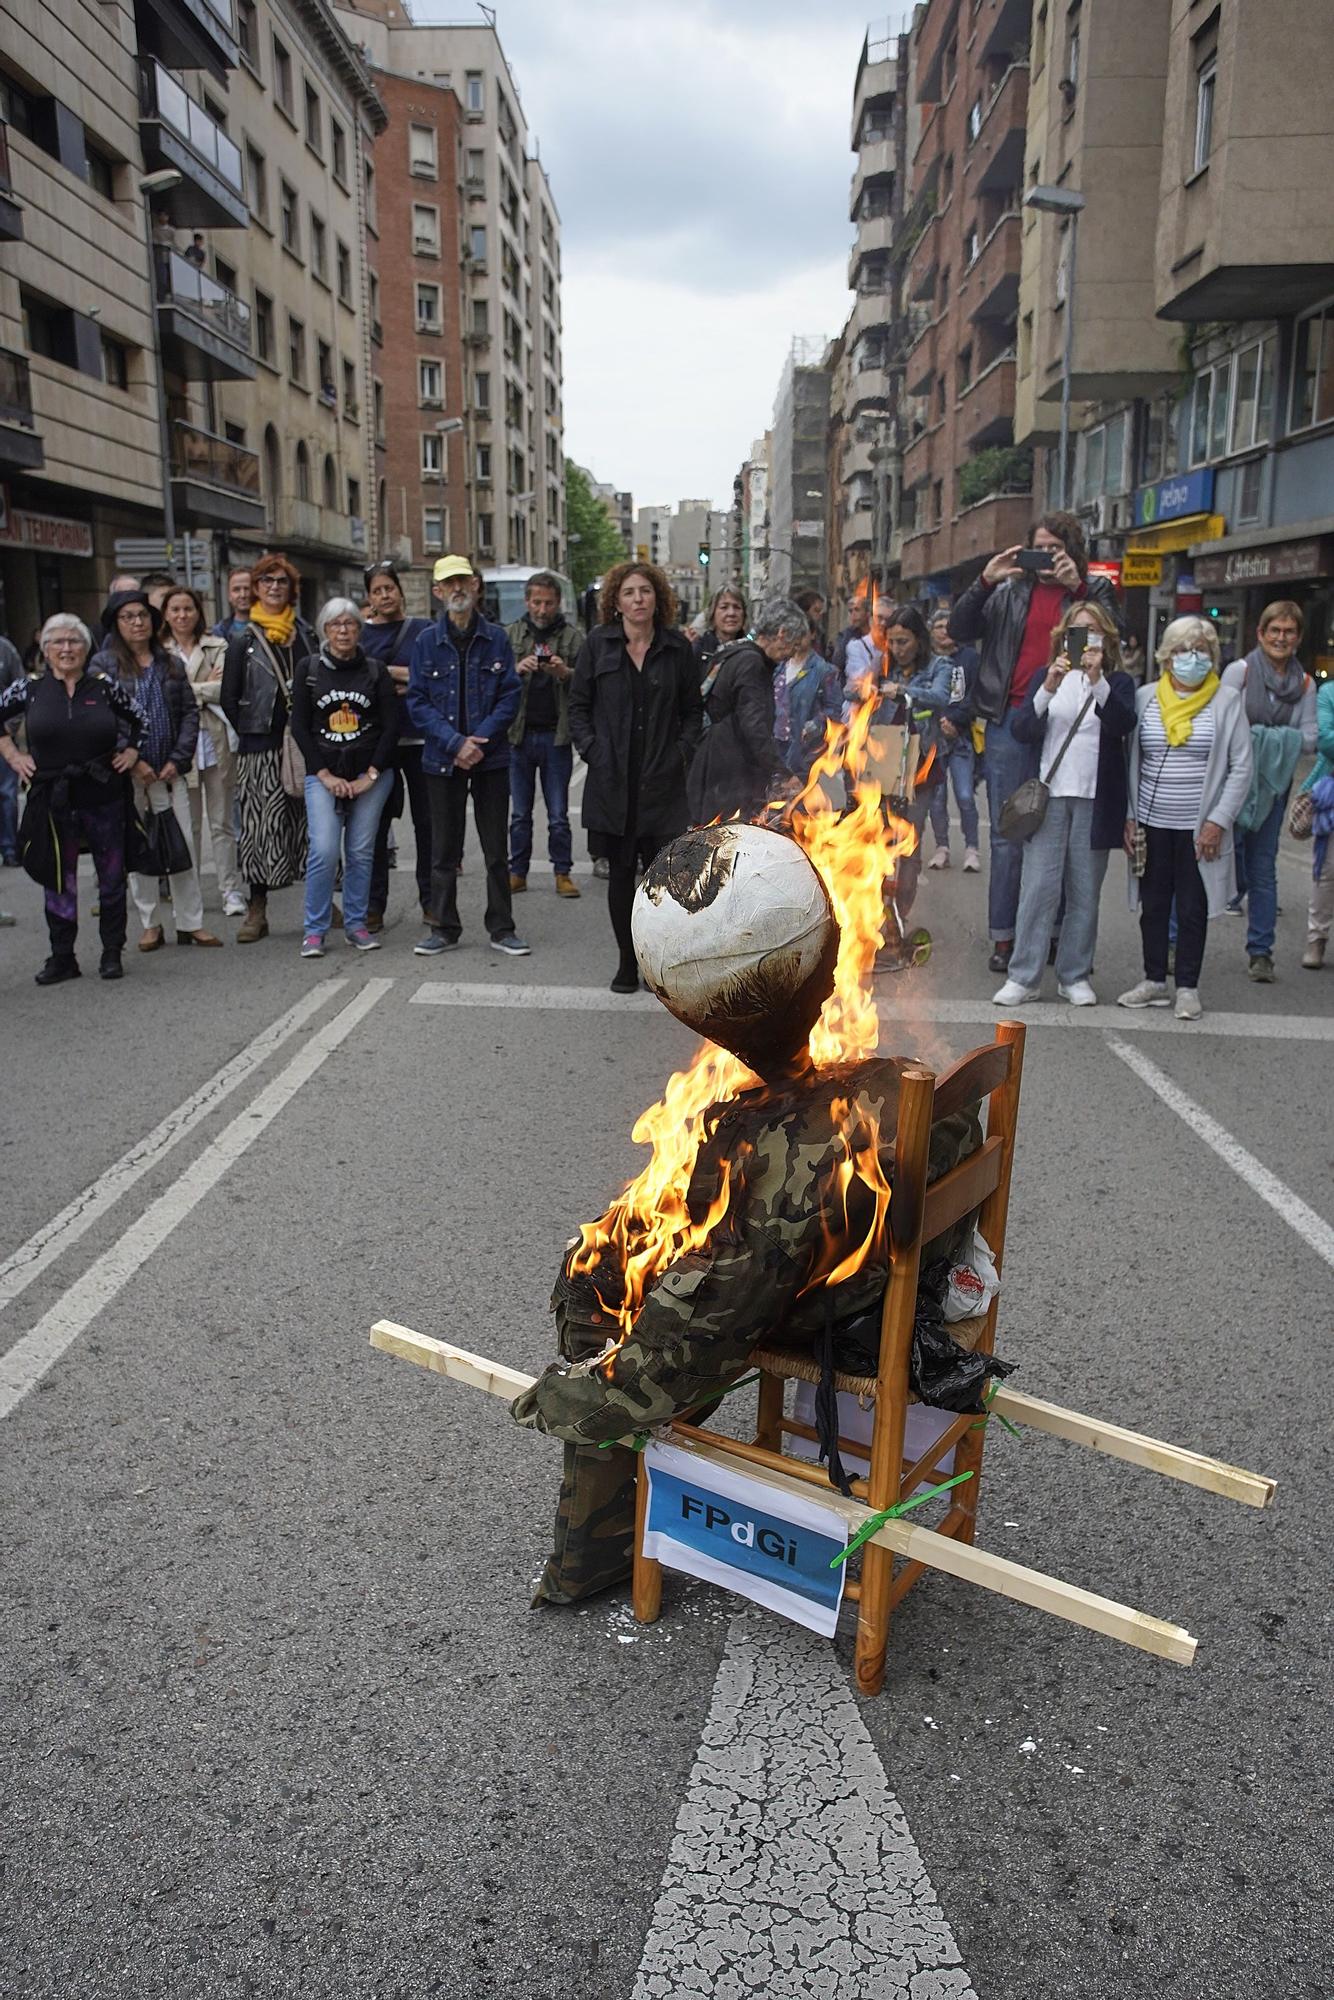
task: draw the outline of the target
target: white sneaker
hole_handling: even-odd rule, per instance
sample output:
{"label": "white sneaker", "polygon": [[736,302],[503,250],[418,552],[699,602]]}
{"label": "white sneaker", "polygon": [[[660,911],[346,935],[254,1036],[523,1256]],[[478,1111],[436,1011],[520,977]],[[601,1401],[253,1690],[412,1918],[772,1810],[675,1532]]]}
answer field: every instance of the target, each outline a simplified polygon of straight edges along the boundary
{"label": "white sneaker", "polygon": [[935,870],[948,869],[951,864],[949,850],[943,847],[938,847],[933,855],[928,865],[930,869]]}
{"label": "white sneaker", "polygon": [[1127,1008],[1166,1007],[1172,1004],[1167,985],[1145,979],[1118,997],[1117,1005]]}
{"label": "white sneaker", "polygon": [[1058,991],[1061,998],[1074,1006],[1093,1006],[1098,1004],[1098,997],[1090,982],[1084,978],[1067,984],[1058,984]]}
{"label": "white sneaker", "polygon": [[978,850],[973,847],[969,847],[964,850],[963,872],[975,873],[980,871],[980,860]]}
{"label": "white sneaker", "polygon": [[1175,1019],[1186,1021],[1193,1021],[1201,1018],[1203,1010],[1197,989],[1185,988],[1178,988],[1175,1007]]}
{"label": "white sneaker", "polygon": [[1007,980],[993,996],[993,1004],[1004,1006],[1023,1005],[1037,1000],[1041,997],[1039,989],[1031,989],[1013,980]]}
{"label": "white sneaker", "polygon": [[231,891],[224,896],[223,905],[224,915],[228,917],[244,916],[248,906],[245,896],[237,891]]}

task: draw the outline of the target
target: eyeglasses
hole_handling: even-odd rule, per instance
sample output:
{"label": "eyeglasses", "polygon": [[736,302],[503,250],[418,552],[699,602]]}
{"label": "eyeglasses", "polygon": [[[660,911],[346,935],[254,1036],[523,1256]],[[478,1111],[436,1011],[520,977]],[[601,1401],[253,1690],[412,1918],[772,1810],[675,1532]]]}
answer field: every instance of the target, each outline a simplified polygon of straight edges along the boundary
{"label": "eyeglasses", "polygon": [[286,590],[289,586],[289,579],[281,575],[266,575],[258,580],[256,587],[260,589],[267,589],[280,588]]}
{"label": "eyeglasses", "polygon": [[54,636],[47,640],[46,644],[48,650],[56,650],[79,649],[84,647],[86,642],[77,636],[69,635],[65,636]]}

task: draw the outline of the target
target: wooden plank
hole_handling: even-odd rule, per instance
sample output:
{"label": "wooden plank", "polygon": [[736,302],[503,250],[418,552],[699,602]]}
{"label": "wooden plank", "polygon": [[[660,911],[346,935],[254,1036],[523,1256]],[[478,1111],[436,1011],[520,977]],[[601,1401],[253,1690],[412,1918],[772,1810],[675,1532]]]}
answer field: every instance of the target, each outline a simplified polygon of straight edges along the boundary
{"label": "wooden plank", "polygon": [[[887,1522],[867,1542],[922,1564],[1136,1648],[1183,1665],[1191,1664],[1197,1644],[1193,1636],[1182,1628],[1063,1581],[898,1518]],[[830,1489],[821,1495],[821,1502],[843,1516],[853,1531],[862,1526],[873,1510]],[[707,1462],[728,1466],[735,1454],[684,1434],[673,1425],[673,1440]],[[757,1464],[751,1476],[780,1490],[788,1486],[788,1476]]]}
{"label": "wooden plank", "polygon": [[977,1104],[1008,1079],[1012,1059],[1007,1045],[993,1043],[979,1047],[962,1057],[939,1077],[934,1088],[933,1122]]}
{"label": "wooden plank", "polygon": [[433,1372],[461,1382],[510,1402],[531,1385],[536,1377],[487,1360],[451,1344],[435,1339],[393,1322],[380,1320],[372,1328],[370,1338],[371,1347],[411,1361]]}
{"label": "wooden plank", "polygon": [[1271,1503],[1277,1483],[1274,1479],[1059,1406],[1002,1385],[988,1405],[992,1411],[1020,1423],[1248,1505],[1263,1508]]}
{"label": "wooden plank", "polygon": [[1002,1170],[1003,1141],[998,1137],[989,1137],[980,1148],[930,1185],[925,1196],[922,1223],[922,1241],[929,1244],[971,1210],[979,1207],[998,1186]]}

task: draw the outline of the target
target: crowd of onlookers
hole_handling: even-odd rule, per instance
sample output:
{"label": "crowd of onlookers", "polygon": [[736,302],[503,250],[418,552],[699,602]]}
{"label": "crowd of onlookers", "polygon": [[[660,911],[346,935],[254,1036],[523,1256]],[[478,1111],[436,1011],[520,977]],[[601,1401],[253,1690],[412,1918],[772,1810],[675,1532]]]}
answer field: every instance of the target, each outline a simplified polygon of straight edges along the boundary
{"label": "crowd of onlookers", "polygon": [[[1027,546],[999,551],[948,611],[859,595],[835,635],[816,592],[749,605],[735,585],[720,589],[691,633],[682,630],[668,579],[650,562],[622,562],[603,581],[586,634],[549,571],[529,577],[523,617],[505,629],[484,615],[481,574],[467,556],[446,555],[433,568],[434,617],[410,616],[394,564],[369,568],[359,598],[332,597],[310,624],[300,613],[300,574],[281,552],[230,574],[227,616],[210,628],[198,593],[171,576],[115,577],[96,633],[69,613],[49,617],[27,662],[0,640],[0,853],[43,883],[50,948],[38,984],[77,978],[78,861],[87,852],[96,871],[102,978],[121,977],[128,901],[140,917],[139,952],[161,950],[170,923],[177,946],[220,947],[205,918],[200,866],[206,826],[222,911],[241,946],[269,936],[270,898],[289,888],[302,894],[301,955],[320,958],[336,928],[361,952],[381,946],[397,820],[412,818],[420,956],[446,954],[461,943],[460,889],[469,801],[484,871],[484,924],[493,950],[527,956],[513,913],[534,861],[533,804],[541,787],[555,894],[578,899],[570,809],[576,751],[583,765],[581,815],[595,874],[605,878],[619,994],[639,988],[630,927],[636,877],[685,826],[770,808],[813,810],[812,768],[863,701],[876,704],[868,753],[886,805],[917,830],[887,892],[887,960],[902,954],[929,822],[934,872],[951,868],[951,800],[960,824],[963,872],[981,873],[978,790],[984,787],[990,828],[986,892],[990,958],[1004,1008],[1038,1000],[1049,963],[1064,1001],[1091,1006],[1099,904],[1110,854],[1123,850],[1143,943],[1143,978],[1118,997],[1124,1007],[1169,1006],[1195,1020],[1209,918],[1244,909],[1249,976],[1274,979],[1278,846],[1285,825],[1314,841],[1304,967],[1323,965],[1334,906],[1334,681],[1317,687],[1299,662],[1303,613],[1288,599],[1267,606],[1246,657],[1224,663],[1211,620],[1181,616],[1161,633],[1152,664],[1125,631],[1115,589],[1090,567],[1078,522],[1056,512],[1037,522]],[[842,781],[825,763],[816,774],[820,809],[838,809]],[[1298,791],[1297,764],[1311,751],[1317,761]]]}

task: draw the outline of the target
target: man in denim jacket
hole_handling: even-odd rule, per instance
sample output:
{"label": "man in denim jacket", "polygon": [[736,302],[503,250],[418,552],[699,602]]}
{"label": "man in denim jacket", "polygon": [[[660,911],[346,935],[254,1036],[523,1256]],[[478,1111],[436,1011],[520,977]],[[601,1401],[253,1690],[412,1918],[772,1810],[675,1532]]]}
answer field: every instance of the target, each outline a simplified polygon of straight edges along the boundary
{"label": "man in denim jacket", "polygon": [[521,687],[506,630],[483,619],[478,609],[482,578],[468,557],[448,554],[435,564],[433,594],[442,607],[440,618],[417,638],[410,659],[406,703],[411,722],[423,737],[422,768],[430,804],[432,856],[428,931],[414,949],[418,955],[434,956],[459,946],[461,929],[457,903],[457,879],[464,844],[469,791],[487,876],[486,926],[492,949],[511,957],[528,955],[530,948],[515,932],[508,875],[509,730],[519,707]]}

